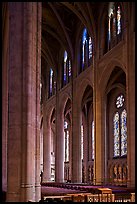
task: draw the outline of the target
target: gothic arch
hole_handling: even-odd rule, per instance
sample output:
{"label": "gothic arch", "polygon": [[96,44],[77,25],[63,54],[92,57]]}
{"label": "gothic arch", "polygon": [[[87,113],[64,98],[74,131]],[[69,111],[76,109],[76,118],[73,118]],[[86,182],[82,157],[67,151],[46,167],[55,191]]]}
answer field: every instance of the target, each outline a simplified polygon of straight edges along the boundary
{"label": "gothic arch", "polygon": [[97,85],[99,85],[99,89],[101,90],[102,95],[104,95],[107,85],[109,79],[111,74],[115,67],[118,67],[122,69],[125,74],[127,72],[125,64],[120,61],[121,60],[114,59],[110,61],[107,62],[109,63],[105,66],[104,70],[101,75],[99,80],[99,84]]}
{"label": "gothic arch", "polygon": [[91,87],[93,90],[92,86],[93,88],[92,82],[87,78],[85,79],[83,79],[79,85],[77,92],[79,95],[77,95],[78,101],[78,107],[81,107],[81,104],[83,96],[87,86],[91,86]]}

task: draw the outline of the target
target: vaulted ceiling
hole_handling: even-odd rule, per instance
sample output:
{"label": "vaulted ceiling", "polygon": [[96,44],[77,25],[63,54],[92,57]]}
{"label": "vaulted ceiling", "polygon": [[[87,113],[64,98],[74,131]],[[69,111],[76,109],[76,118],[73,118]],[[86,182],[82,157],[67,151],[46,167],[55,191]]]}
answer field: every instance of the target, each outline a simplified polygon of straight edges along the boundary
{"label": "vaulted ceiling", "polygon": [[86,26],[90,34],[91,31],[95,36],[95,29],[97,25],[98,20],[101,9],[105,7],[103,2],[94,3],[96,2],[43,2],[42,5],[42,62],[43,66],[42,71],[43,76],[44,76],[45,70],[46,65],[57,67],[57,66],[59,59],[61,50],[67,50],[68,53],[72,60],[73,60],[74,54],[74,46],[76,42],[77,38],[76,37],[77,32],[81,25],[82,27]]}

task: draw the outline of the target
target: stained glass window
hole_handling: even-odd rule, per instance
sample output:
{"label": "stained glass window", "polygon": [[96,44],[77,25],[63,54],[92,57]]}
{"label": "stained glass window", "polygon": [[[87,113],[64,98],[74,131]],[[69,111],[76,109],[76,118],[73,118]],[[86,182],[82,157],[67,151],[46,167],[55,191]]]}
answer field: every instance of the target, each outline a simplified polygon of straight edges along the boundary
{"label": "stained glass window", "polygon": [[67,73],[67,52],[65,50],[64,55],[64,81],[66,85]]}
{"label": "stained glass window", "polygon": [[127,118],[127,114],[125,109],[124,109],[121,114],[121,156],[128,154],[127,153],[127,123],[126,125]]}
{"label": "stained glass window", "polygon": [[83,31],[82,45],[82,69],[84,67],[85,59],[86,51],[85,47],[87,47],[85,45],[87,41],[87,31],[86,27]]}
{"label": "stained glass window", "polygon": [[124,99],[125,101],[123,94],[120,94],[116,99],[116,105],[117,111],[114,116],[113,120],[114,130],[114,157],[127,155],[127,121],[127,113],[125,108],[124,110]]}
{"label": "stained glass window", "polygon": [[92,160],[94,160],[94,120],[92,123]]}
{"label": "stained glass window", "polygon": [[55,94],[56,94],[56,83],[55,76],[54,72],[52,68],[50,68],[49,77],[49,97]]}
{"label": "stained glass window", "polygon": [[119,131],[119,114],[120,113],[116,112],[113,119],[114,127],[114,157],[121,155],[120,154],[120,146],[119,142],[120,138]]}
{"label": "stained glass window", "polygon": [[123,106],[124,98],[124,97],[125,96],[122,95],[118,96],[116,100],[116,104],[117,108],[119,108]]}
{"label": "stained glass window", "polygon": [[53,71],[51,67],[50,70],[50,97],[53,93]]}
{"label": "stained glass window", "polygon": [[92,57],[92,40],[90,36],[89,38],[89,59],[93,58]]}
{"label": "stained glass window", "polygon": [[71,61],[69,59],[69,77],[71,77]]}
{"label": "stained glass window", "polygon": [[81,158],[83,161],[83,125],[81,125]]}
{"label": "stained glass window", "polygon": [[111,39],[113,35],[114,25],[115,21],[114,14],[114,5],[112,2],[110,5],[109,12],[108,17],[109,15],[108,26],[108,41],[110,42]]}
{"label": "stained glass window", "polygon": [[121,39],[121,35],[120,35],[122,31],[122,23],[121,25],[122,20],[121,9],[120,4],[114,3],[115,2],[110,2],[109,6],[108,17],[108,49],[110,49],[118,43]]}
{"label": "stained glass window", "polygon": [[86,68],[84,67],[88,67],[90,64],[92,58],[93,52],[93,47],[92,38],[90,37],[86,28],[84,28],[83,31],[82,38],[81,53],[81,71],[82,71]]}
{"label": "stained glass window", "polygon": [[111,35],[111,26],[110,22],[113,15],[113,10],[114,9],[110,8],[109,18],[108,25],[109,23],[108,27],[109,37],[109,42],[111,38],[110,33]]}
{"label": "stained glass window", "polygon": [[70,80],[71,76],[71,62],[68,56],[67,51],[65,51],[64,54],[64,58],[63,73],[63,86],[67,84]]}
{"label": "stained glass window", "polygon": [[121,11],[120,6],[118,6],[117,13],[117,34],[120,34],[121,32]]}

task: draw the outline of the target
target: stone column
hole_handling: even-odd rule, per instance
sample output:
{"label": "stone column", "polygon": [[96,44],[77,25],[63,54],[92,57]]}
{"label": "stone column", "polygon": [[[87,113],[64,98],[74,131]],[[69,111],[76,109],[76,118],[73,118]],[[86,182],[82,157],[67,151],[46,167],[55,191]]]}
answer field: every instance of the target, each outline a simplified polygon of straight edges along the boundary
{"label": "stone column", "polygon": [[43,171],[43,154],[44,156],[43,151],[43,122],[42,125],[40,132],[40,161],[41,171]]}
{"label": "stone column", "polygon": [[71,119],[71,123],[70,123],[68,128],[69,132],[69,180],[71,180],[72,170],[72,124],[71,126],[72,121]]}
{"label": "stone column", "polygon": [[[127,130],[128,142],[127,146],[128,148],[127,153],[127,157],[128,175],[128,184],[127,182],[128,187],[134,187],[135,189],[135,33],[133,28],[131,25],[135,24],[133,23],[128,27],[127,36],[127,51],[128,55],[127,64],[127,72],[128,70],[127,79]],[[130,12],[129,10],[128,16],[129,20],[131,18],[132,20],[132,21],[136,20],[131,17],[135,14],[134,13],[134,10],[133,5],[131,8],[132,8]],[[133,2],[132,2],[132,5],[135,3]]]}
{"label": "stone column", "polygon": [[88,178],[88,155],[87,157],[88,153],[88,145],[89,139],[88,141],[89,136],[88,133],[89,135],[88,118],[87,120],[84,116],[83,126],[84,124],[83,139],[83,154],[84,152],[83,156],[84,170],[84,176],[85,174],[84,182],[87,182]]}
{"label": "stone column", "polygon": [[35,122],[36,140],[35,140],[36,142],[35,165],[36,170],[35,175],[35,201],[37,202],[40,200],[41,196],[40,173],[41,172],[40,165],[40,121],[40,114],[41,116],[40,110],[41,112],[40,105],[40,95],[41,71],[41,28],[42,10],[42,6],[40,2],[35,5],[33,5],[34,13],[36,13],[36,15],[34,15],[35,19],[35,22],[33,19],[34,33],[36,33],[36,34],[34,38],[34,43],[36,47],[36,48],[34,51],[34,66],[36,63],[36,70],[35,74],[36,86],[35,85],[36,93],[36,117],[37,115]]}
{"label": "stone column", "polygon": [[8,124],[8,53],[9,45],[8,47],[9,41],[8,42],[9,36],[9,24],[8,7],[8,3],[4,3],[3,1],[2,14],[3,25],[2,30],[2,191],[5,192],[7,191],[7,142]]}
{"label": "stone column", "polygon": [[81,110],[79,106],[78,108],[75,98],[73,98],[72,109],[72,178],[72,182],[77,183],[81,183],[82,181],[82,167],[81,150],[81,129],[82,119]]}
{"label": "stone column", "polygon": [[[39,36],[40,28],[38,31],[38,24],[41,23],[41,16],[38,17],[40,11],[41,3],[14,2],[10,2],[9,5],[9,74],[9,102],[8,117],[9,121],[8,125],[7,164],[8,173],[7,176],[7,184],[8,184],[6,201],[17,202],[37,201],[41,199],[40,194],[40,179],[36,180],[36,175],[37,177],[40,171],[39,158],[39,143],[38,138],[40,137],[39,132],[40,119],[39,110],[39,99],[40,97],[38,85],[39,84],[40,56]],[[36,190],[36,186],[38,186],[38,191]]]}
{"label": "stone column", "polygon": [[43,154],[44,152],[43,157],[43,182],[47,182],[51,180],[51,130],[50,119],[48,113],[46,111],[48,110],[44,104],[43,109]]}
{"label": "stone column", "polygon": [[96,90],[96,95],[95,112],[95,140],[95,149],[94,166],[94,180],[95,184],[100,185],[102,184],[102,178],[104,178],[104,137],[102,129],[102,100],[100,92],[98,87]]}
{"label": "stone column", "polygon": [[64,129],[64,113],[62,109],[62,107],[60,107],[59,102],[59,98],[57,94],[56,112],[56,145],[55,162],[55,181],[58,182],[64,182],[64,163],[65,151],[65,147],[63,146],[65,146]]}

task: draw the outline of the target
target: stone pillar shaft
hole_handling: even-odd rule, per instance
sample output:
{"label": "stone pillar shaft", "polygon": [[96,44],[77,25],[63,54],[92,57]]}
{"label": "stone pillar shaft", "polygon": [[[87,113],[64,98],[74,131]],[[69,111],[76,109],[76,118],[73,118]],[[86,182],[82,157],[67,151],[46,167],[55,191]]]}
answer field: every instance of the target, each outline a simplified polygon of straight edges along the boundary
{"label": "stone pillar shaft", "polygon": [[2,54],[2,191],[6,192],[7,190],[7,142],[8,124],[8,52],[9,46],[8,48],[9,40],[8,42],[9,37],[8,32],[9,34],[9,22],[8,7],[8,3],[3,3],[2,14],[3,21],[2,40],[2,46],[3,44],[2,51],[3,49]]}
{"label": "stone pillar shaft", "polygon": [[[33,201],[40,200],[40,178],[36,179],[40,173],[39,142],[40,134],[39,136],[40,120],[40,108],[39,104],[40,94],[39,90],[40,66],[40,40],[38,40],[41,31],[37,29],[41,19],[40,10],[41,5],[37,3],[31,2],[33,3],[22,2],[24,3],[16,2],[9,2],[9,34],[10,32],[9,41],[9,115],[8,138],[8,155],[7,159],[8,175],[8,180],[7,201],[19,202],[21,201],[26,202],[29,200]],[[36,191],[36,186],[38,187]]]}
{"label": "stone pillar shaft", "polygon": [[127,64],[128,69],[127,82],[127,135],[128,141],[127,146],[128,148],[127,153],[127,157],[128,175],[128,184],[127,182],[128,187],[135,187],[135,40],[134,23],[135,23],[133,18],[134,14],[134,3],[132,2],[132,8],[130,11],[130,6],[128,7],[129,11],[128,12],[129,18],[133,19],[130,29],[128,27],[127,34],[127,51],[128,55]]}
{"label": "stone pillar shaft", "polygon": [[84,152],[83,157],[84,170],[84,174],[85,178],[84,176],[84,182],[87,182],[88,176],[88,155],[87,157],[88,153],[88,140],[89,134],[88,136],[89,132],[88,127],[89,129],[88,124],[88,120],[87,122],[86,118],[84,118],[83,125],[84,125],[83,136],[83,154]]}
{"label": "stone pillar shaft", "polygon": [[43,160],[43,182],[47,182],[51,180],[51,127],[48,116],[46,116],[46,108],[44,108],[43,119],[43,145],[44,143],[43,148],[43,153],[44,151]]}
{"label": "stone pillar shaft", "polygon": [[35,51],[34,52],[34,65],[36,62],[36,74],[35,72],[36,78],[36,116],[37,116],[35,121],[36,127],[36,145],[35,162],[35,169],[36,167],[35,176],[35,200],[37,203],[40,199],[41,197],[41,193],[40,176],[40,91],[41,73],[41,28],[42,10],[42,6],[40,2],[38,2],[37,5],[35,3],[33,6],[35,10],[36,14],[35,17],[35,21],[33,21],[35,26],[35,31],[34,31],[36,34],[34,39],[34,43],[36,47]]}
{"label": "stone pillar shaft", "polygon": [[69,130],[69,180],[71,180],[72,170],[72,126],[70,123]]}
{"label": "stone pillar shaft", "polygon": [[72,121],[72,182],[77,183],[81,183],[82,181],[82,167],[81,150],[81,121],[82,123],[81,118],[80,109],[74,105],[75,103],[73,104]]}
{"label": "stone pillar shaft", "polygon": [[101,97],[98,90],[97,92],[96,90],[96,109],[95,126],[95,150],[94,172],[94,178],[95,184],[100,185],[101,185],[104,177],[104,138],[102,132],[102,125],[101,121],[102,115],[102,101]]}
{"label": "stone pillar shaft", "polygon": [[[55,181],[58,182],[64,182],[64,163],[65,151],[64,147],[65,143],[64,140],[65,142],[64,133],[64,116],[62,110],[61,112],[59,106],[58,108],[57,106],[56,115],[56,146],[55,163]],[[57,105],[58,106],[58,102]]]}

